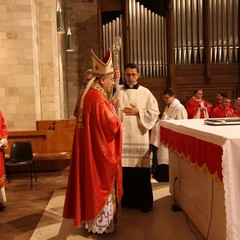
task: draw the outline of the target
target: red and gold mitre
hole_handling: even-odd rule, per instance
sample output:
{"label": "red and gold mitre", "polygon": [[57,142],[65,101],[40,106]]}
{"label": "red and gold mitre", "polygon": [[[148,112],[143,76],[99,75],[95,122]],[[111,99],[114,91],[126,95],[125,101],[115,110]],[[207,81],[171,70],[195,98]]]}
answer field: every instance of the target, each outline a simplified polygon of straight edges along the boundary
{"label": "red and gold mitre", "polygon": [[102,60],[97,57],[95,53],[91,49],[92,65],[92,74],[96,77],[101,77],[109,75],[114,73],[113,65],[112,60],[112,55],[110,49],[108,49],[106,54],[104,58]]}

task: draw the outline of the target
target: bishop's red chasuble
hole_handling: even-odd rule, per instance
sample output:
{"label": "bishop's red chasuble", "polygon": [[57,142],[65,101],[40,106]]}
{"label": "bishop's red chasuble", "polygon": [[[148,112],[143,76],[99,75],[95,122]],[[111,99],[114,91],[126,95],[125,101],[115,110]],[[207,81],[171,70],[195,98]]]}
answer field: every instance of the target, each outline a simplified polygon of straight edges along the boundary
{"label": "bishop's red chasuble", "polygon": [[116,187],[118,203],[123,195],[122,182],[122,166],[121,162],[122,146],[122,130],[121,123],[118,116],[114,114],[108,100],[104,96],[102,92],[95,89],[89,89],[85,97],[83,111],[83,125],[82,129],[78,124],[80,119],[76,118],[76,123],[69,174],[64,207],[63,217],[68,218],[74,218],[74,226],[80,226],[83,221],[90,221],[97,217],[103,208],[113,187]]}

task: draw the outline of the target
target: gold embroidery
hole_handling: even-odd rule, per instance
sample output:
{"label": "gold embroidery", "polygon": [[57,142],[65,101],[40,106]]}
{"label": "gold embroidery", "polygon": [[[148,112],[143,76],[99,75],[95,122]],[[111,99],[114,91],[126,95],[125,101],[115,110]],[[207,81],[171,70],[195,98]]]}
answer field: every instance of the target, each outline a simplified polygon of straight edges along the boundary
{"label": "gold embroidery", "polygon": [[94,82],[93,83],[91,86],[91,88],[101,92],[104,96],[105,98],[109,100],[108,94],[98,83]]}

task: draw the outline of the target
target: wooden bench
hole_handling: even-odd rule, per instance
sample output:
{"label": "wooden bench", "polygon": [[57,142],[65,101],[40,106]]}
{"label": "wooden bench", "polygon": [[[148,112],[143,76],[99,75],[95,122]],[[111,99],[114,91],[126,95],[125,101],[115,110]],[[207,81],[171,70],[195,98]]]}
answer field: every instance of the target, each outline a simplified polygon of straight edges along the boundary
{"label": "wooden bench", "polygon": [[[69,119],[65,120],[60,120],[36,121],[36,130],[26,131],[9,131],[8,142],[9,147],[5,151],[5,155],[6,161],[10,156],[10,151],[12,143],[18,141],[30,141],[32,144],[34,158],[36,159],[37,163],[37,171],[45,172],[52,171],[59,171],[67,167],[69,163],[71,156],[72,144],[74,132],[75,124],[75,119]],[[12,169],[14,171],[19,172],[23,172],[25,171],[24,167]]]}

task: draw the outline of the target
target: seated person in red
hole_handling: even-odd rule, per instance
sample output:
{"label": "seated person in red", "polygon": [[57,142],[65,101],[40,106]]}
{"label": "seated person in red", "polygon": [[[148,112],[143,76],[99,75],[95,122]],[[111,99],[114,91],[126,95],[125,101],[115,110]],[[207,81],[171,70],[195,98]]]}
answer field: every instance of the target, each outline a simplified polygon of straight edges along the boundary
{"label": "seated person in red", "polygon": [[217,92],[216,97],[216,101],[212,104],[211,109],[211,111],[215,108],[219,106],[220,105],[222,101],[225,96],[226,95],[222,92]]}
{"label": "seated person in red", "polygon": [[202,97],[203,96],[203,92],[202,89],[197,89],[194,91],[194,95],[186,102],[186,109],[188,114],[188,118],[190,119],[194,119],[207,118],[209,117],[210,108],[207,103]]}
{"label": "seated person in red", "polygon": [[234,105],[235,109],[235,110],[232,115],[232,117],[240,117],[240,97],[238,98],[237,99]]}
{"label": "seated person in red", "polygon": [[213,118],[219,118],[232,117],[232,115],[234,111],[234,110],[231,106],[231,99],[229,97],[225,96],[221,104],[217,107],[212,110],[211,113],[210,117]]}
{"label": "seated person in red", "polygon": [[[215,108],[219,106],[223,100],[225,96],[226,95],[222,92],[217,92],[216,97],[216,101],[212,104],[211,109],[211,111]],[[234,108],[232,105],[232,104],[228,107],[231,107],[233,110]]]}

